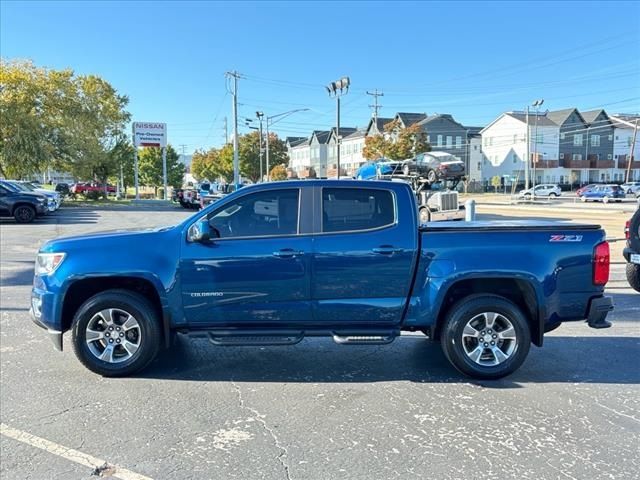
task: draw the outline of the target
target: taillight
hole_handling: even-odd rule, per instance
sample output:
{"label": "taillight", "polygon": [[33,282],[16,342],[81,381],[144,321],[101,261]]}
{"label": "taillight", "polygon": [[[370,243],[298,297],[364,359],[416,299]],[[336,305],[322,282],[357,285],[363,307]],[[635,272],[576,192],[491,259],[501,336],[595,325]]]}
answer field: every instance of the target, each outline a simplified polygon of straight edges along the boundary
{"label": "taillight", "polygon": [[630,238],[630,225],[631,221],[629,220],[627,220],[624,228],[625,237],[628,241]]}
{"label": "taillight", "polygon": [[610,263],[610,250],[608,242],[605,241],[597,245],[594,250],[593,265],[593,281],[594,285],[605,286],[609,279]]}

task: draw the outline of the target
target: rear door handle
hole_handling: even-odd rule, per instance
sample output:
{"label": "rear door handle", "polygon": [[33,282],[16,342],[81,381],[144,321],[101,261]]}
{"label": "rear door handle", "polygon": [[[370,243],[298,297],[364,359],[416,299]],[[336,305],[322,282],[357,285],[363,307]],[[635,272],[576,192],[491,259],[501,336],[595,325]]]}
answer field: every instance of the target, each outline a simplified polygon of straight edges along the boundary
{"label": "rear door handle", "polygon": [[403,250],[400,248],[396,248],[392,246],[386,245],[385,245],[372,249],[373,252],[378,254],[389,255],[400,252]]}
{"label": "rear door handle", "polygon": [[302,255],[305,253],[302,251],[298,251],[291,249],[284,249],[277,251],[273,252],[273,256],[280,258],[290,258]]}

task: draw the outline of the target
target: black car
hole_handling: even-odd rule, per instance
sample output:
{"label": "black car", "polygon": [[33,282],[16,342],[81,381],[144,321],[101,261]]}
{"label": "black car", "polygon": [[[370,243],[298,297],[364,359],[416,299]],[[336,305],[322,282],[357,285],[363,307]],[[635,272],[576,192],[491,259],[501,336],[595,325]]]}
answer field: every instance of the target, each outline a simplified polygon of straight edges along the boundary
{"label": "black car", "polygon": [[57,183],[55,187],[55,191],[59,193],[60,193],[61,196],[66,196],[70,194],[70,186],[66,183]]}
{"label": "black car", "polygon": [[440,180],[452,180],[459,179],[465,175],[465,165],[459,158],[445,152],[427,152],[416,155],[413,159],[405,161],[402,166],[402,171],[404,175],[416,174],[427,179],[430,183],[434,183]]}
{"label": "black car", "polygon": [[34,220],[37,216],[46,214],[47,210],[47,198],[43,195],[12,189],[3,182],[0,185],[0,217],[14,217],[17,223],[29,223]]}
{"label": "black car", "polygon": [[626,268],[626,274],[628,282],[633,289],[640,292],[640,209],[637,209],[633,217],[625,224],[625,233],[627,244],[623,251],[624,258],[628,262]]}

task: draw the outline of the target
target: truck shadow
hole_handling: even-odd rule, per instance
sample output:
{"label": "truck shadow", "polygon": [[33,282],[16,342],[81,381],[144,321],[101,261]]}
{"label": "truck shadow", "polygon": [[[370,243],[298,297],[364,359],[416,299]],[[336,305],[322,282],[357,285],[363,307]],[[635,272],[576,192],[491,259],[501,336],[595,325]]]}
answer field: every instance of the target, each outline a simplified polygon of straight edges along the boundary
{"label": "truck shadow", "polygon": [[173,380],[202,381],[333,383],[367,383],[397,381],[408,381],[418,383],[471,383],[489,388],[521,388],[528,383],[575,383],[640,384],[640,371],[637,360],[640,349],[640,337],[596,337],[548,336],[543,349],[533,347],[525,364],[511,376],[497,381],[476,381],[459,374],[446,360],[438,344],[420,336],[402,336],[389,346],[342,346],[334,344],[330,339],[307,339],[294,347],[215,347],[204,340],[179,339],[176,346],[162,355],[139,376],[146,378]]}

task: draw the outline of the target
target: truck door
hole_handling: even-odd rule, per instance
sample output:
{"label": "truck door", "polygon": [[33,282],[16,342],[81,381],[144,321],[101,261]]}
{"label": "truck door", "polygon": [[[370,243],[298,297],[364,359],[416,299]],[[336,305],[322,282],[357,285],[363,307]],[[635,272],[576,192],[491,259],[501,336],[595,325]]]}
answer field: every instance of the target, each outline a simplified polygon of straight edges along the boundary
{"label": "truck door", "polygon": [[185,241],[181,255],[180,278],[185,316],[188,323],[213,326],[247,324],[266,326],[270,323],[304,324],[311,322],[310,288],[311,226],[306,235],[301,223],[300,200],[305,188],[280,188],[250,192],[222,204],[208,215],[210,225],[219,232],[220,237],[205,243]]}
{"label": "truck door", "polygon": [[[321,325],[357,324],[394,325],[400,322],[409,291],[415,262],[417,257],[417,211],[407,202],[415,202],[409,191],[373,187],[369,188],[342,186],[316,187],[314,250],[312,262],[312,294],[314,322]],[[399,209],[400,199],[405,208]],[[402,199],[397,198],[398,194],[406,195]]]}

